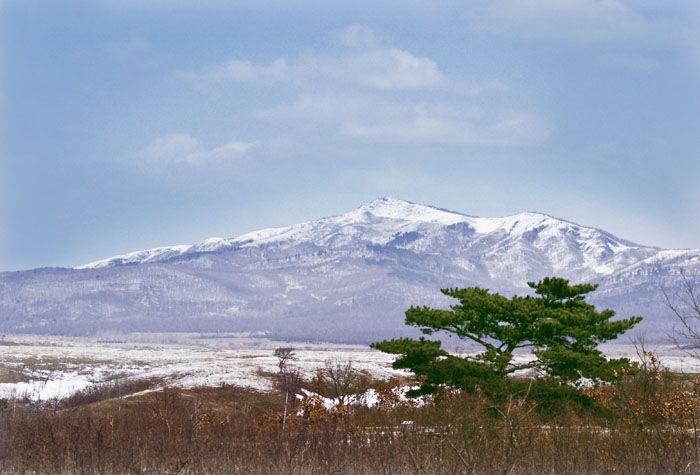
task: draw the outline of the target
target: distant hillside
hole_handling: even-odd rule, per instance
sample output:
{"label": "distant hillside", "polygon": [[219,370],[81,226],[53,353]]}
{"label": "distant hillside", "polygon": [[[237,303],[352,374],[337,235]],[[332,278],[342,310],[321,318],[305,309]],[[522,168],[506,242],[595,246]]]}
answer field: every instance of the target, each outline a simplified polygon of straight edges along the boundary
{"label": "distant hillside", "polygon": [[0,331],[84,334],[105,331],[263,331],[276,338],[320,340],[343,342],[368,342],[403,332],[403,312],[410,304],[445,305],[451,303],[438,292],[441,287],[478,285],[506,293],[526,293],[525,282],[553,275],[601,284],[593,302],[618,310],[619,315],[640,314],[646,317],[642,325],[652,336],[663,336],[672,323],[662,304],[661,288],[680,290],[680,270],[691,276],[700,276],[700,250],[667,250],[630,243],[599,229],[582,226],[543,214],[528,212],[500,218],[481,218],[390,198],[381,198],[348,213],[288,227],[261,230],[230,239],[212,238],[198,244],[162,247],[117,256],[70,269],[45,268],[27,271],[0,273]]}

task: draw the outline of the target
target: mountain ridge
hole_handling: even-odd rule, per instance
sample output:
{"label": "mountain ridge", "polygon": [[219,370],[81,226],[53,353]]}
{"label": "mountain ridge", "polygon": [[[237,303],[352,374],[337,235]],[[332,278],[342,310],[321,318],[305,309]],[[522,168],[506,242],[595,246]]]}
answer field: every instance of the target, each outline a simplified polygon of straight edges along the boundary
{"label": "mountain ridge", "polygon": [[[462,221],[473,227],[477,233],[486,234],[494,230],[494,223],[498,228],[498,223],[517,222],[526,217],[563,223],[580,228],[598,232],[626,246],[661,250],[661,248],[642,245],[620,238],[599,228],[580,224],[537,211],[527,211],[500,217],[480,217],[438,207],[385,196],[362,205],[352,211],[289,226],[266,228],[249,232],[230,238],[210,237],[198,243],[157,247],[125,253],[73,267],[77,269],[98,268],[110,265],[129,264],[166,260],[171,257],[177,257],[187,253],[215,252],[221,249],[238,245],[252,245],[270,235],[285,233],[304,226],[311,226],[328,221],[343,222],[364,212],[368,212],[378,217],[405,221],[422,222],[439,222],[443,224],[455,224]],[[396,212],[396,208],[410,209],[409,213],[400,214],[394,213],[386,213],[386,209],[392,209]],[[434,212],[443,213],[442,222]],[[432,211],[433,219],[428,219],[429,214],[425,211]],[[371,212],[380,209],[380,214]],[[416,210],[424,210],[417,214]],[[452,220],[445,221],[450,216]]]}
{"label": "mountain ridge", "polygon": [[199,243],[142,250],[93,262],[78,269],[39,269],[0,274],[0,331],[63,334],[89,334],[108,331],[245,331],[262,332],[274,338],[363,343],[413,332],[403,325],[403,313],[410,305],[446,306],[453,303],[439,292],[439,288],[479,286],[508,295],[531,292],[526,283],[551,275],[600,285],[590,300],[597,305],[615,309],[622,317],[640,313],[646,317],[640,328],[661,336],[672,323],[664,303],[663,291],[682,293],[682,272],[700,284],[700,250],[668,250],[635,244],[597,228],[584,226],[541,213],[527,212],[498,218],[482,218],[384,196],[346,213],[290,226],[257,230],[232,238],[210,238]]}

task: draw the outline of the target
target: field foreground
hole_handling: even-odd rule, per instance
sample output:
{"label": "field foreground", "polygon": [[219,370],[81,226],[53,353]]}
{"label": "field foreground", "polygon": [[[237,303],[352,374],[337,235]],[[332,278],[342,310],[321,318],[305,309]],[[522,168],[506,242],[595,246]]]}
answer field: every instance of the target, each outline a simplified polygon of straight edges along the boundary
{"label": "field foreground", "polygon": [[[367,371],[376,379],[406,376],[404,372],[391,369],[392,357],[364,346],[351,345],[278,342],[235,335],[163,334],[135,335],[129,341],[23,335],[5,335],[0,342],[0,398],[14,397],[39,401],[65,398],[78,391],[99,383],[121,379],[163,380],[170,386],[186,388],[208,386],[215,387],[224,384],[265,391],[272,389],[274,381],[268,376],[277,372],[277,360],[273,355],[274,349],[281,346],[293,346],[297,352],[293,367],[307,377],[329,362],[352,362],[354,369]],[[661,359],[662,364],[671,371],[685,373],[700,373],[700,360],[687,357],[671,345],[650,347]],[[612,344],[602,346],[607,356],[625,356],[638,361],[636,349],[632,344]],[[524,360],[528,355],[520,355]]]}
{"label": "field foreground", "polygon": [[[389,369],[390,357],[364,348],[297,344],[297,359],[290,364],[291,378],[282,380],[272,353],[279,342],[206,338],[203,344],[201,336],[169,344],[105,342],[12,336],[3,339],[0,349],[0,473],[621,473],[700,473],[700,447],[697,416],[700,394],[695,374],[697,362],[662,347],[661,365],[655,358],[643,361],[644,371],[608,387],[586,389],[597,408],[582,412],[566,405],[546,407],[521,394],[495,403],[480,395],[449,391],[419,403],[399,397],[397,391],[411,383],[407,375]],[[372,406],[353,404],[349,394],[369,391],[376,395]],[[634,348],[621,345],[605,348],[611,354],[629,354]],[[346,361],[352,360],[352,371],[333,376],[328,370],[348,368]],[[292,393],[285,414],[285,393]]]}
{"label": "field foreground", "polygon": [[42,401],[65,398],[94,384],[119,379],[159,379],[171,386],[186,388],[226,384],[265,391],[273,388],[273,382],[266,374],[277,372],[277,359],[273,356],[274,348],[281,346],[294,346],[296,353],[294,367],[307,377],[328,361],[338,362],[351,360],[355,369],[368,371],[375,377],[383,379],[402,374],[390,368],[392,359],[389,355],[360,346],[346,345],[297,344],[244,338],[170,334],[157,337],[170,343],[152,343],[153,335],[145,342],[129,342],[103,341],[94,339],[23,336],[7,336],[0,343],[0,397],[16,397]]}

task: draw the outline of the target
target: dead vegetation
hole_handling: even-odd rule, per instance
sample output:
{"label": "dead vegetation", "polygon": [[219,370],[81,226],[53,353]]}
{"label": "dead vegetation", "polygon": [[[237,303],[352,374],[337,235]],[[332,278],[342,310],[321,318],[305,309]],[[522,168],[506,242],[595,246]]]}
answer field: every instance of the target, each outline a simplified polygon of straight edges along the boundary
{"label": "dead vegetation", "polygon": [[116,378],[112,380],[98,384],[92,385],[56,402],[55,407],[61,409],[69,409],[84,406],[102,401],[111,400],[117,401],[134,394],[152,389],[162,385],[162,381],[155,379],[138,379]]}
{"label": "dead vegetation", "polygon": [[0,365],[0,383],[13,383],[24,382],[28,380],[27,376],[22,373],[23,372],[14,368]]}
{"label": "dead vegetation", "polygon": [[650,355],[643,371],[633,376],[622,376],[617,384],[588,390],[598,403],[599,409],[585,414],[569,409],[545,417],[526,396],[514,397],[495,407],[479,394],[445,392],[423,407],[400,403],[390,389],[405,381],[377,382],[362,374],[348,375],[345,367],[332,366],[335,375],[321,374],[308,381],[296,379],[293,384],[333,397],[346,382],[355,391],[372,385],[380,395],[380,403],[374,408],[352,407],[342,404],[330,411],[312,398],[293,400],[283,431],[284,385],[276,392],[264,393],[226,385],[216,388],[172,389],[156,381],[116,381],[75,395],[59,404],[43,405],[5,401],[0,403],[0,473],[438,473],[700,473],[700,460],[696,413],[700,399],[697,385],[693,379],[664,372]]}

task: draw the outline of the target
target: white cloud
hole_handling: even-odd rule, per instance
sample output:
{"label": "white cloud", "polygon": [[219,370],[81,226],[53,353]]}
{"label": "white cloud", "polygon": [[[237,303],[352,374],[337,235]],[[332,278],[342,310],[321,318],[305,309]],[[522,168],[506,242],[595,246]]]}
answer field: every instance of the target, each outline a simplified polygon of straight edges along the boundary
{"label": "white cloud", "polygon": [[283,82],[295,84],[299,86],[317,86],[321,84],[354,85],[373,89],[396,90],[434,89],[448,84],[447,80],[434,61],[429,58],[415,56],[410,52],[394,48],[381,48],[336,57],[326,56],[305,56],[293,60],[277,59],[269,64],[256,64],[246,60],[232,60],[200,73],[186,73],[186,76],[200,82],[224,82],[229,81],[254,83],[267,82]]}
{"label": "white cloud", "polygon": [[585,43],[603,42],[628,38],[640,38],[648,33],[650,25],[643,17],[621,0],[498,0],[489,3],[473,24],[479,30],[534,39],[557,39]]}
{"label": "white cloud", "polygon": [[331,128],[343,138],[369,142],[424,144],[445,144],[479,146],[504,146],[531,145],[548,140],[553,127],[545,119],[534,114],[507,110],[488,110],[470,105],[467,101],[460,100],[454,103],[434,102],[403,102],[386,98],[376,94],[328,93],[302,95],[293,103],[262,111],[258,116],[263,119],[313,123]]}
{"label": "white cloud", "polygon": [[412,117],[440,117],[451,120],[467,118],[471,120],[483,119],[484,111],[463,102],[450,104],[432,101],[409,101],[397,99],[393,99],[378,93],[361,93],[328,91],[319,93],[304,94],[292,103],[261,111],[257,117],[270,120],[280,120],[303,121],[323,123],[334,123],[351,121],[358,122],[372,121],[379,122],[393,122]]}
{"label": "white cloud", "polygon": [[353,49],[343,50],[338,56],[306,55],[293,59],[279,58],[268,64],[257,64],[247,60],[232,60],[193,76],[196,80],[223,85],[233,82],[261,85],[289,84],[300,91],[295,101],[257,111],[256,118],[272,122],[284,122],[284,133],[311,123],[318,131],[322,128],[341,139],[368,142],[439,144],[451,144],[475,146],[499,146],[530,145],[547,140],[552,128],[545,119],[526,111],[513,111],[496,99],[478,108],[474,104],[473,97],[488,93],[499,94],[509,91],[508,85],[494,79],[468,83],[447,77],[432,58],[418,56],[404,50],[380,45],[377,33],[363,25],[352,25],[337,33],[341,42]]}
{"label": "white cloud", "polygon": [[414,89],[438,87],[446,83],[446,79],[432,59],[417,57],[407,51],[392,48],[387,50],[378,50],[359,55],[347,57],[339,62],[329,63],[329,70],[338,74],[338,79],[345,77],[351,78],[359,84],[380,89]]}
{"label": "white cloud", "polygon": [[212,86],[221,86],[231,82],[247,83],[259,85],[288,84],[303,89],[316,91],[321,89],[338,88],[364,88],[370,90],[395,91],[440,91],[467,96],[505,92],[511,90],[508,85],[498,80],[464,81],[447,77],[432,58],[419,56],[407,50],[383,45],[379,34],[370,28],[359,24],[353,24],[339,31],[338,37],[343,45],[350,47],[337,55],[306,54],[293,58],[278,58],[268,63],[258,63],[245,59],[232,59],[197,72],[180,72],[181,77],[191,81],[201,90],[211,90]]}
{"label": "white cloud", "polygon": [[207,148],[197,139],[187,134],[170,134],[155,138],[152,142],[135,154],[135,158],[149,165],[164,165],[177,164],[198,165],[235,159],[244,155],[254,146],[250,143],[237,141],[232,141],[220,146],[212,148]]}
{"label": "white cloud", "polygon": [[368,124],[349,122],[342,125],[342,132],[345,136],[367,141],[432,144],[443,144],[481,146],[513,146],[532,145],[546,140],[551,132],[551,127],[542,119],[536,116],[525,114],[507,114],[488,121],[434,117],[416,117],[396,122]]}
{"label": "white cloud", "polygon": [[392,116],[398,115],[401,109],[391,112],[391,105],[382,99],[370,94],[340,92],[336,91],[330,91],[311,94],[302,94],[294,102],[263,110],[257,114],[258,118],[269,120],[280,120],[293,121],[297,120],[313,122],[326,122],[331,123],[340,121],[344,118],[355,118],[364,116],[370,112],[383,118],[388,112]]}
{"label": "white cloud", "polygon": [[195,77],[221,82],[222,81],[256,82],[267,81],[286,81],[291,79],[288,63],[283,59],[277,59],[268,66],[260,65],[256,65],[249,61],[245,60],[231,60],[222,65],[216,67],[201,75],[195,75]]}
{"label": "white cloud", "polygon": [[352,24],[338,31],[337,36],[341,44],[348,47],[361,47],[368,48],[377,47],[383,43],[380,35],[373,29],[364,25],[358,24]]}

